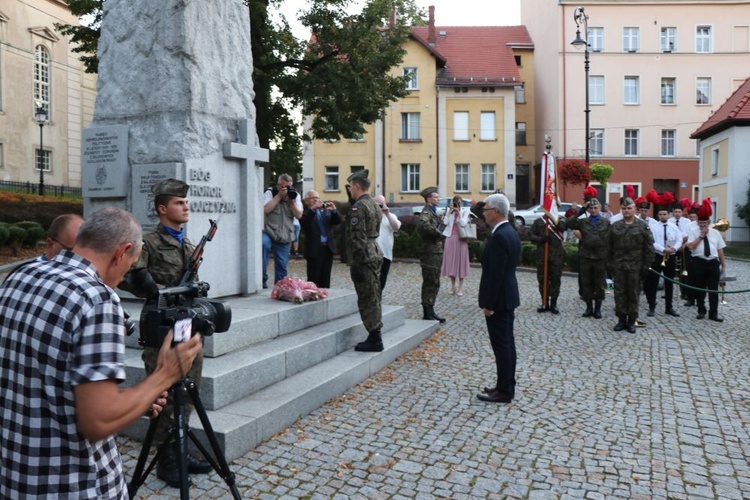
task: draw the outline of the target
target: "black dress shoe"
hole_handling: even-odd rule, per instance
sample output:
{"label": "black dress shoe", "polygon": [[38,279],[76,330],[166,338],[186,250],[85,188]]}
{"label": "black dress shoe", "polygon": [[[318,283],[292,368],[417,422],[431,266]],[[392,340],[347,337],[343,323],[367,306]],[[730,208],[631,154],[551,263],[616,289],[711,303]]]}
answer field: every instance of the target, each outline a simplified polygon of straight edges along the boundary
{"label": "black dress shoe", "polygon": [[723,318],[719,318],[717,314],[709,314],[708,319],[717,322],[722,322],[724,321]]}
{"label": "black dress shoe", "polygon": [[705,318],[706,314],[707,313],[701,312],[696,316],[696,319],[701,320]]}
{"label": "black dress shoe", "polygon": [[489,394],[493,392],[497,392],[497,389],[495,388],[488,387],[484,387],[483,390],[484,393]]}
{"label": "black dress shoe", "polygon": [[204,459],[195,457],[188,453],[187,460],[188,469],[189,473],[198,474],[204,474],[209,472],[213,469],[210,463]]}
{"label": "black dress shoe", "polygon": [[665,314],[676,317],[677,317],[681,316],[672,308],[671,308],[667,310],[666,310]]}
{"label": "black dress shoe", "polygon": [[537,313],[543,313],[550,310],[543,306],[537,308]]}
{"label": "black dress shoe", "polygon": [[634,323],[633,324],[629,324],[627,327],[627,331],[632,334],[636,333],[636,327]]}
{"label": "black dress shoe", "polygon": [[508,394],[497,391],[494,391],[489,393],[484,394],[478,394],[477,397],[480,400],[485,402],[500,403],[510,403],[513,398]]}
{"label": "black dress shoe", "polygon": [[647,316],[650,317],[656,316],[655,315],[655,309],[653,308],[649,308],[648,313],[647,311]]}

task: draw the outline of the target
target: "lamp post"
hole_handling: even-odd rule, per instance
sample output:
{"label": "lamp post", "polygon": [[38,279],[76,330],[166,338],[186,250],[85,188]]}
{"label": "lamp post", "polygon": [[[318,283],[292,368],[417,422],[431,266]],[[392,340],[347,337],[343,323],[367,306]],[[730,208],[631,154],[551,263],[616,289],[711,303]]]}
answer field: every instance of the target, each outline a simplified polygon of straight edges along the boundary
{"label": "lamp post", "polygon": [[[570,43],[578,50],[582,47],[585,49],[584,54],[585,80],[585,157],[586,165],[590,164],[590,127],[589,116],[590,112],[589,91],[589,65],[588,21],[589,17],[585,12],[583,7],[579,6],[574,10],[574,20],[576,24],[576,39]],[[581,38],[581,25],[583,25],[583,30],[585,34],[585,38]]]}
{"label": "lamp post", "polygon": [[39,124],[40,134],[40,154],[38,159],[39,161],[39,196],[45,196],[44,178],[44,161],[43,138],[43,128],[48,119],[48,112],[41,101],[35,101],[36,110],[34,116],[34,120]]}

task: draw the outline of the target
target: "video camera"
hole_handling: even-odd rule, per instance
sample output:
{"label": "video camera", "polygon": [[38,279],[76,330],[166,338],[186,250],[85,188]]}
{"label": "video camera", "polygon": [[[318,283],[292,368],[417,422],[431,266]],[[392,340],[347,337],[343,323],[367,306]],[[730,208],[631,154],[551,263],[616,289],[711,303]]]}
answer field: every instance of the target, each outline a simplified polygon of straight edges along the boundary
{"label": "video camera", "polygon": [[[298,193],[294,187],[290,185],[291,186],[287,186],[287,194],[290,199],[295,200],[298,195]],[[273,196],[275,197],[278,193],[279,191],[278,186],[275,185],[270,188]]]}
{"label": "video camera", "polygon": [[[159,289],[146,269],[140,269],[129,274],[128,280],[139,296],[148,297],[140,316],[140,336],[138,342],[143,347],[161,347],[170,329],[174,329],[177,321],[191,320],[191,332],[200,332],[204,337],[227,331],[231,323],[231,309],[228,303],[207,299],[207,293],[210,288],[208,283],[194,280],[201,263],[205,244],[212,239],[218,229],[217,221],[209,220],[210,228],[195,248],[186,266],[180,282],[177,286]],[[126,323],[129,335],[135,328],[128,328]]]}
{"label": "video camera", "polygon": [[192,332],[200,332],[204,337],[211,336],[215,332],[224,332],[229,329],[231,322],[231,309],[228,303],[206,298],[210,285],[204,282],[194,282],[187,285],[159,289],[157,296],[150,299],[145,304],[140,317],[140,337],[137,343],[144,347],[161,347],[170,329],[174,329],[176,321],[187,319],[191,320]]}

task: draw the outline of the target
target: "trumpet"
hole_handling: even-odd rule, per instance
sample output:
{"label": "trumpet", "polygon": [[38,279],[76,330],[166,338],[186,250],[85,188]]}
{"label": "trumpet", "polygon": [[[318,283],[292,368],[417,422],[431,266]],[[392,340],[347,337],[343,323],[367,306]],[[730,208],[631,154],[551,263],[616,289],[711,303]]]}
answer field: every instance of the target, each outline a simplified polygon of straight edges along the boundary
{"label": "trumpet", "polygon": [[666,252],[666,248],[665,251],[663,253],[663,258],[661,263],[661,267],[666,267],[667,259],[668,261],[669,256]]}
{"label": "trumpet", "polygon": [[730,228],[730,224],[728,220],[725,218],[721,218],[716,222],[711,224],[710,227],[720,232],[725,232]]}

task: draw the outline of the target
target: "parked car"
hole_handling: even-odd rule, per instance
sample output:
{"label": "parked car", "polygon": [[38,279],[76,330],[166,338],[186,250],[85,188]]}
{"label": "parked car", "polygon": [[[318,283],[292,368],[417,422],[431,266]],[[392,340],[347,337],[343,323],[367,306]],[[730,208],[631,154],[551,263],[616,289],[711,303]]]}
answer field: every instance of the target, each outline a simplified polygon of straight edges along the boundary
{"label": "parked car", "polygon": [[423,205],[412,206],[410,205],[408,206],[389,206],[390,213],[394,214],[398,218],[405,216],[411,216],[417,213],[421,212]]}
{"label": "parked car", "polygon": [[[514,210],[513,213],[517,225],[522,226],[530,226],[538,219],[542,217],[544,213],[541,205],[536,205],[527,209],[519,210]],[[572,207],[572,202],[562,202],[558,207],[558,216],[564,216],[565,212]]]}

